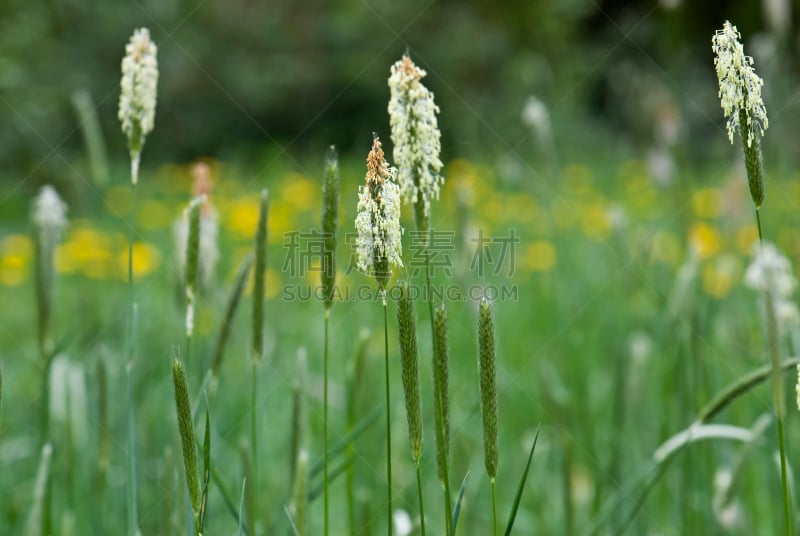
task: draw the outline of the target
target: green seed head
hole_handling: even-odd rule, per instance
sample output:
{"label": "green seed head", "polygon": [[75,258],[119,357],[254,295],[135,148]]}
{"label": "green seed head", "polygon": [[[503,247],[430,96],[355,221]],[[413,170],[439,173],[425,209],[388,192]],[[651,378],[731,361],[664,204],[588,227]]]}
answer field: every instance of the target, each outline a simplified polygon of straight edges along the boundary
{"label": "green seed head", "polygon": [[263,330],[264,310],[265,279],[267,256],[267,230],[268,208],[268,191],[263,188],[260,198],[260,208],[255,243],[255,274],[253,302],[253,333],[252,356],[254,361],[260,360],[264,351],[264,335]]}
{"label": "green seed head", "polygon": [[418,463],[421,456],[422,442],[421,399],[419,377],[416,332],[416,322],[414,308],[407,282],[403,281],[400,286],[400,297],[398,301],[398,319],[401,356],[402,381],[404,390],[409,436],[413,459]]}
{"label": "green seed head", "polygon": [[335,255],[336,247],[336,234],[338,223],[339,184],[339,170],[337,154],[335,147],[330,145],[326,158],[323,180],[322,217],[322,228],[324,240],[324,248],[322,260],[321,282],[324,302],[326,309],[332,305],[336,271]]}
{"label": "green seed head", "polygon": [[481,409],[483,425],[485,464],[488,476],[492,479],[496,478],[498,465],[498,429],[496,375],[495,338],[491,304],[484,298],[480,303],[478,334],[479,344],[479,374]]}
{"label": "green seed head", "polygon": [[[765,183],[763,175],[763,160],[761,148],[761,141],[759,136],[750,134],[744,127],[740,129],[742,135],[744,156],[749,188],[754,203],[757,210],[762,205],[765,198]],[[741,110],[739,113],[743,121],[746,116],[745,110]]]}
{"label": "green seed head", "polygon": [[447,323],[447,313],[443,302],[435,309],[434,320],[434,388],[435,414],[437,453],[437,473],[443,486],[447,477],[447,472],[449,453],[449,397]]}
{"label": "green seed head", "polygon": [[189,229],[186,250],[186,276],[185,287],[186,309],[186,332],[187,336],[192,336],[194,324],[194,305],[197,293],[198,267],[200,236],[200,209],[205,200],[205,195],[201,195],[193,199],[187,209],[186,215],[189,223]]}
{"label": "green seed head", "polygon": [[186,374],[180,361],[176,357],[173,361],[172,373],[176,407],[184,461],[185,476],[192,508],[196,518],[199,514],[201,505],[200,478],[198,469],[197,454]]}

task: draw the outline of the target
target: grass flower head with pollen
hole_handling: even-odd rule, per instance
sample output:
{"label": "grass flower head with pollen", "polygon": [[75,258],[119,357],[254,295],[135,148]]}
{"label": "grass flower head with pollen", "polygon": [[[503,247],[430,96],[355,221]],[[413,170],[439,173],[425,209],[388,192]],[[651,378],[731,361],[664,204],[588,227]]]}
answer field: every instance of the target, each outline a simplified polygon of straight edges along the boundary
{"label": "grass flower head with pollen", "polygon": [[402,249],[401,241],[402,229],[400,225],[400,191],[394,181],[397,171],[386,162],[379,138],[375,134],[372,147],[367,159],[366,184],[360,187],[355,224],[358,235],[356,242],[357,268],[363,273],[374,276],[379,289],[384,293],[391,274],[392,265],[402,267],[401,253]]}
{"label": "grass flower head with pollen", "polygon": [[134,31],[126,48],[126,53],[122,61],[122,76],[120,84],[120,96],[118,117],[121,122],[122,130],[128,140],[128,147],[131,154],[132,168],[132,182],[136,184],[138,177],[138,167],[141,151],[146,135],[153,130],[156,104],[158,76],[157,48],[150,38],[149,29],[141,28]]}
{"label": "grass flower head with pollen", "polygon": [[440,159],[441,142],[437,119],[439,108],[435,103],[433,93],[421,83],[421,79],[426,76],[426,72],[415,65],[408,56],[404,56],[392,66],[389,80],[390,98],[388,109],[390,116],[391,135],[394,146],[393,156],[398,169],[398,182],[403,200],[414,204],[416,221],[418,230],[423,233],[427,232],[430,215],[430,199],[438,199],[440,186],[444,183],[444,179],[440,172],[443,165]]}
{"label": "grass flower head with pollen", "polygon": [[741,134],[751,195],[757,209],[764,201],[764,185],[760,145],[760,140],[768,126],[768,119],[761,95],[763,80],[755,73],[752,57],[746,56],[739,40],[741,36],[736,27],[726,20],[722,30],[717,30],[712,39],[712,49],[715,55],[714,63],[719,82],[719,95],[724,113],[727,118],[727,127],[729,139],[732,144],[737,132]]}

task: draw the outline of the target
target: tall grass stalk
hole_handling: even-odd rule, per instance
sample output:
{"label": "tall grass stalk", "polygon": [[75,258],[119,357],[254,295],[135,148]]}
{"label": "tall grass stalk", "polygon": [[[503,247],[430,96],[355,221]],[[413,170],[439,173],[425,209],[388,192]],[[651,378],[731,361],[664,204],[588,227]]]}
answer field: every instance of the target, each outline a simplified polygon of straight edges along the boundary
{"label": "tall grass stalk", "polygon": [[188,220],[188,238],[186,243],[185,260],[186,271],[184,284],[185,298],[185,316],[186,358],[187,369],[191,370],[191,344],[194,331],[195,308],[198,292],[198,284],[200,245],[200,213],[201,207],[205,201],[205,194],[192,199],[184,215]]}
{"label": "tall grass stalk", "polygon": [[50,477],[50,467],[53,449],[51,443],[45,443],[42,448],[34,486],[30,508],[24,531],[24,536],[47,536],[45,531],[48,524],[47,518],[49,513],[46,511],[48,488],[48,484]]}
{"label": "tall grass stalk", "polygon": [[391,420],[390,397],[390,382],[389,365],[388,322],[387,301],[386,292],[384,289],[381,293],[382,299],[384,322],[385,375],[385,393],[386,415],[387,466],[387,499],[388,521],[388,535],[392,536],[393,531],[392,508],[392,467],[391,444]]}
{"label": "tall grass stalk", "polygon": [[[739,135],[742,145],[749,188],[754,205],[760,246],[763,251],[764,243],[760,215],[760,210],[765,198],[765,186],[761,140],[768,126],[768,118],[761,94],[763,81],[755,72],[752,58],[745,56],[738,29],[726,20],[722,29],[717,31],[712,40],[712,49],[715,54],[714,62],[719,80],[719,94],[723,110],[726,117],[729,140],[733,143],[735,135]],[[766,312],[766,333],[773,373],[773,390],[777,424],[784,512],[785,534],[791,535],[793,528],[791,519],[790,496],[786,468],[786,454],[783,423],[784,415],[784,405],[778,346],[778,332],[775,315],[772,292],[768,284],[765,292]]]}
{"label": "tall grass stalk", "polygon": [[172,376],[176,408],[184,463],[184,473],[192,511],[196,534],[201,535],[200,519],[201,505],[201,487],[197,456],[197,449],[187,380],[184,368],[180,361],[174,357],[172,365]]}
{"label": "tall grass stalk", "polygon": [[445,508],[445,534],[452,534],[452,509],[449,476],[449,371],[448,361],[449,355],[447,337],[447,313],[443,302],[436,309],[434,327],[434,373],[435,433],[437,457],[437,473],[443,488]]}
{"label": "tall grass stalk", "polygon": [[421,400],[416,332],[416,321],[413,301],[410,294],[407,281],[403,281],[400,285],[400,295],[398,301],[398,328],[401,358],[401,375],[404,392],[409,438],[412,454],[416,469],[418,495],[420,512],[420,523],[421,535],[425,534],[424,504],[420,470],[420,462],[423,437],[422,433]]}
{"label": "tall grass stalk", "polygon": [[335,253],[336,247],[336,235],[338,220],[339,186],[339,171],[337,154],[334,146],[330,146],[327,154],[323,176],[322,222],[323,242],[324,249],[322,260],[321,281],[325,311],[324,318],[324,336],[323,369],[324,382],[323,393],[323,429],[324,469],[324,535],[329,536],[329,470],[328,447],[328,413],[329,409],[328,390],[329,376],[328,371],[329,329],[330,311],[333,299],[336,271]]}
{"label": "tall grass stalk", "polygon": [[147,134],[152,131],[154,124],[158,79],[157,48],[150,38],[149,30],[141,28],[135,31],[127,44],[121,66],[120,97],[118,114],[123,132],[127,139],[131,163],[131,197],[128,252],[129,326],[126,374],[129,429],[129,459],[132,466],[129,477],[128,491],[129,495],[129,533],[139,535],[138,514],[136,508],[134,409],[131,386],[136,344],[133,269],[133,245],[135,236],[136,192],[138,181],[141,153]]}
{"label": "tall grass stalk", "polygon": [[[251,359],[252,363],[251,378],[251,405],[250,409],[251,419],[251,476],[253,496],[257,499],[259,491],[258,452],[258,436],[257,401],[258,383],[257,379],[258,365],[264,353],[264,308],[267,253],[268,192],[266,188],[260,192],[259,215],[254,244],[255,258],[252,328],[252,348]],[[251,523],[251,530],[253,534],[257,534],[257,527]]]}
{"label": "tall grass stalk", "polygon": [[491,483],[493,520],[493,535],[497,533],[496,497],[495,484],[498,466],[498,448],[496,366],[495,339],[494,327],[491,304],[484,297],[479,304],[479,321],[478,330],[479,352],[479,380],[481,409],[483,428],[484,452],[485,467]]}
{"label": "tall grass stalk", "polygon": [[366,184],[360,187],[355,224],[358,232],[356,243],[357,266],[360,271],[374,278],[382,300],[384,320],[386,418],[387,464],[387,529],[389,536],[393,533],[392,512],[391,419],[388,334],[387,287],[391,277],[393,266],[403,267],[402,254],[400,216],[400,189],[393,181],[397,173],[396,169],[390,167],[384,156],[380,141],[377,135],[373,132],[373,144],[367,158]]}

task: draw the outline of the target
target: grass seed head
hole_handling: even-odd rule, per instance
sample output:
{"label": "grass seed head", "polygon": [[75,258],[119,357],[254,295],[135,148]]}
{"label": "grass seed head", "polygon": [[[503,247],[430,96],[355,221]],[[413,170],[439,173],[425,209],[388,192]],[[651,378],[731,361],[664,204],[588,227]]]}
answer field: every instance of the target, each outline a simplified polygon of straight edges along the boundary
{"label": "grass seed head", "polygon": [[324,247],[322,260],[321,281],[324,302],[326,309],[332,305],[336,272],[335,254],[336,248],[336,235],[338,224],[339,185],[339,169],[337,153],[334,146],[330,146],[326,158],[323,179],[322,218],[323,243]]}
{"label": "grass seed head", "polygon": [[407,282],[403,281],[400,286],[400,296],[398,300],[398,319],[402,377],[410,442],[411,446],[413,459],[418,463],[421,456],[422,444],[421,400],[416,333],[416,321],[414,307]]}
{"label": "grass seed head", "polygon": [[397,171],[386,162],[379,138],[375,134],[372,148],[367,158],[366,184],[360,187],[355,225],[358,234],[356,244],[357,267],[364,274],[374,276],[379,289],[385,290],[389,280],[392,266],[402,267],[402,248],[401,241],[402,229],[400,225],[400,198],[399,189],[394,180]]}
{"label": "grass seed head", "polygon": [[[118,116],[123,132],[127,138],[132,159],[137,162],[146,136],[153,130],[156,106],[158,77],[157,48],[151,39],[148,28],[141,28],[134,31],[126,48],[126,53],[121,63],[122,76],[120,84],[120,95]],[[138,173],[132,173],[132,183],[136,184]]]}
{"label": "grass seed head", "polygon": [[185,476],[192,509],[196,519],[199,514],[201,505],[200,477],[198,468],[197,451],[187,379],[183,366],[178,359],[173,358],[172,375],[176,407],[184,464]]}
{"label": "grass seed head", "polygon": [[259,216],[255,241],[255,264],[253,300],[253,332],[252,357],[253,361],[259,361],[263,355],[264,351],[264,303],[267,254],[267,241],[268,201],[268,190],[262,189],[260,197],[260,203]]}
{"label": "grass seed head", "polygon": [[447,324],[447,313],[443,302],[436,309],[434,315],[434,383],[435,421],[437,452],[437,473],[443,486],[447,477],[449,451],[449,386]]}
{"label": "grass seed head", "polygon": [[491,304],[485,297],[479,304],[479,324],[478,328],[479,350],[479,375],[481,408],[483,429],[485,464],[488,476],[493,480],[496,478],[498,466],[498,419],[496,377],[495,335]]}

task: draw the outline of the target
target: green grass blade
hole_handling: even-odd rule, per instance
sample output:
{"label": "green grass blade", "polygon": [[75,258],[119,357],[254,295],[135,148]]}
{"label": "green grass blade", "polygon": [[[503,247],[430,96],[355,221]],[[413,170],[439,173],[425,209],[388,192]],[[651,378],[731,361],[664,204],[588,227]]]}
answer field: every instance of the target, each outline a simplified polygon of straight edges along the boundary
{"label": "green grass blade", "polygon": [[[249,253],[242,261],[237,271],[232,289],[227,303],[225,316],[217,338],[213,354],[211,372],[214,379],[218,377],[220,372],[225,351],[230,334],[234,318],[238,310],[241,299],[253,262],[253,254]],[[212,398],[214,391],[212,388]]]}
{"label": "green grass blade", "polygon": [[216,468],[216,465],[212,463],[210,470],[211,476],[216,488],[220,493],[227,509],[231,514],[237,525],[244,534],[249,536],[249,530],[243,514],[243,504],[246,498],[245,485],[246,478],[243,479],[242,494],[240,501],[240,505],[238,511],[223,481],[221,476]]}
{"label": "green grass blade", "polygon": [[538,440],[540,429],[540,425],[538,425],[531,449],[530,449],[525,469],[521,476],[521,477],[509,517],[505,532],[505,536],[509,536],[511,533],[521,500],[532,459],[533,454]]}
{"label": "green grass blade", "polygon": [[243,512],[245,495],[246,487],[246,478],[244,478],[242,484],[242,489],[240,497],[239,507],[238,514],[238,523],[237,536],[244,536],[244,531]]}
{"label": "green grass blade", "polygon": [[[350,458],[347,458],[329,472],[329,484],[335,482],[338,477],[345,473],[348,469],[354,465],[354,459]],[[311,502],[320,496],[324,491],[324,484],[319,484],[311,489],[308,496],[309,503]]]}
{"label": "green grass blade", "polygon": [[[330,463],[343,452],[347,449],[348,446],[364,432],[379,418],[382,413],[382,408],[375,408],[372,412],[362,419],[356,427],[339,441],[331,447],[328,453]],[[320,461],[313,466],[310,475],[310,479],[317,476],[324,470],[324,461]]]}
{"label": "green grass blade", "polygon": [[300,536],[291,514],[287,505],[284,505],[284,511],[286,515],[289,522],[290,526],[293,536]]}
{"label": "green grass blade", "polygon": [[211,442],[210,435],[210,418],[208,408],[206,411],[205,428],[203,450],[204,467],[202,497],[201,497],[200,520],[199,522],[201,530],[203,530],[206,511],[209,484],[210,466],[210,446]]}
{"label": "green grass blade", "polygon": [[467,482],[471,473],[467,472],[461,484],[458,496],[452,514],[452,534],[455,535],[457,531],[458,520],[459,520],[462,502],[466,488]]}

